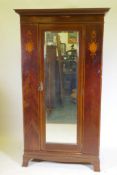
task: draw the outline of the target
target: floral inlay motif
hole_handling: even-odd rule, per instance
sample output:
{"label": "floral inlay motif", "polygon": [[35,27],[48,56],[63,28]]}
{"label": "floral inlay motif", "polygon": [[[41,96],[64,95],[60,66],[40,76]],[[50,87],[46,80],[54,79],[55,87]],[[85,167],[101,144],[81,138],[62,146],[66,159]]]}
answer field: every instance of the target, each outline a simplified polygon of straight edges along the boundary
{"label": "floral inlay motif", "polygon": [[26,36],[27,40],[25,44],[25,48],[26,52],[29,52],[27,53],[31,54],[34,48],[34,44],[32,40],[32,33],[29,29],[26,34]]}
{"label": "floral inlay motif", "polygon": [[89,52],[90,50],[90,54],[92,58],[95,56],[98,49],[98,44],[96,40],[96,32],[94,29],[91,33],[91,40],[88,46]]}
{"label": "floral inlay motif", "polygon": [[28,41],[25,45],[25,49],[30,55],[33,50],[34,49],[34,45],[32,41]]}

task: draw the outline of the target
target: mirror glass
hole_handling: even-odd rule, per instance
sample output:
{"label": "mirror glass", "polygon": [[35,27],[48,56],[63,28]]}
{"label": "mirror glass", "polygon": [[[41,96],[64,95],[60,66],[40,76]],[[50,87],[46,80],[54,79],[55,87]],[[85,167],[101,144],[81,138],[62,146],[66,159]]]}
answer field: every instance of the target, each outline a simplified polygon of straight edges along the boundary
{"label": "mirror glass", "polygon": [[78,83],[78,69],[77,71],[78,65],[77,67],[79,56],[79,32],[77,31],[55,31],[46,31],[44,34],[44,55],[45,83],[45,103],[46,131],[46,142],[49,143],[67,143],[76,144],[77,142],[77,127],[78,119],[77,114],[78,106],[77,101],[78,93],[77,89]]}

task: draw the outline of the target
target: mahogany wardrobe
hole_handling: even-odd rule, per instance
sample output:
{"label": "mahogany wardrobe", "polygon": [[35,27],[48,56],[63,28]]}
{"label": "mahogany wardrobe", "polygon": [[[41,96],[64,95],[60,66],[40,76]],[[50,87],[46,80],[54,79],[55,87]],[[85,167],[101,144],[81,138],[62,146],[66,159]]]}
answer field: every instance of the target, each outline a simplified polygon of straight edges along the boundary
{"label": "mahogany wardrobe", "polygon": [[23,166],[27,166],[29,161],[34,160],[42,161],[43,160],[60,162],[83,163],[88,163],[93,165],[95,172],[100,170],[99,150],[100,140],[100,117],[101,95],[102,67],[102,53],[103,39],[104,17],[105,13],[110,9],[106,8],[93,8],[79,9],[16,9],[15,11],[20,15],[21,37],[22,67],[22,78],[23,100],[24,132],[24,147]]}

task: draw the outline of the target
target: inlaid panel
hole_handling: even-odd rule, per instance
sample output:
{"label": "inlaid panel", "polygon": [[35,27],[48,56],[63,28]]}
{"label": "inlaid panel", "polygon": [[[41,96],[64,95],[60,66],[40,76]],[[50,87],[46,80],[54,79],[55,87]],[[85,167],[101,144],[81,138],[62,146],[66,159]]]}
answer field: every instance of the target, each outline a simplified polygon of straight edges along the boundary
{"label": "inlaid panel", "polygon": [[38,84],[38,50],[37,45],[38,43],[37,38],[37,34],[38,26],[36,25],[23,25],[25,24],[21,25],[22,43],[22,67],[23,75],[22,73],[23,83],[23,105],[25,118],[24,119],[24,124],[25,128],[24,132],[25,140],[25,150],[39,150],[39,126],[38,121],[39,123],[38,108],[38,90],[37,92]]}

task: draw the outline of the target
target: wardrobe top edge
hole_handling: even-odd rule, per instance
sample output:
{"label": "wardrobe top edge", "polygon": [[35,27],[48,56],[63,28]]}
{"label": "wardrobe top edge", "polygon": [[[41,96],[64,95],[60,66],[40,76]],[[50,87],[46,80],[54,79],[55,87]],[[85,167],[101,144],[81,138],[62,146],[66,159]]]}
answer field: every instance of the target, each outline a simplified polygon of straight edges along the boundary
{"label": "wardrobe top edge", "polygon": [[73,16],[76,15],[92,15],[90,14],[95,15],[103,15],[107,12],[108,12],[110,8],[70,8],[72,9],[68,8],[70,9],[15,9],[15,12],[22,16],[34,16],[32,15],[41,16],[54,16],[69,15]]}

